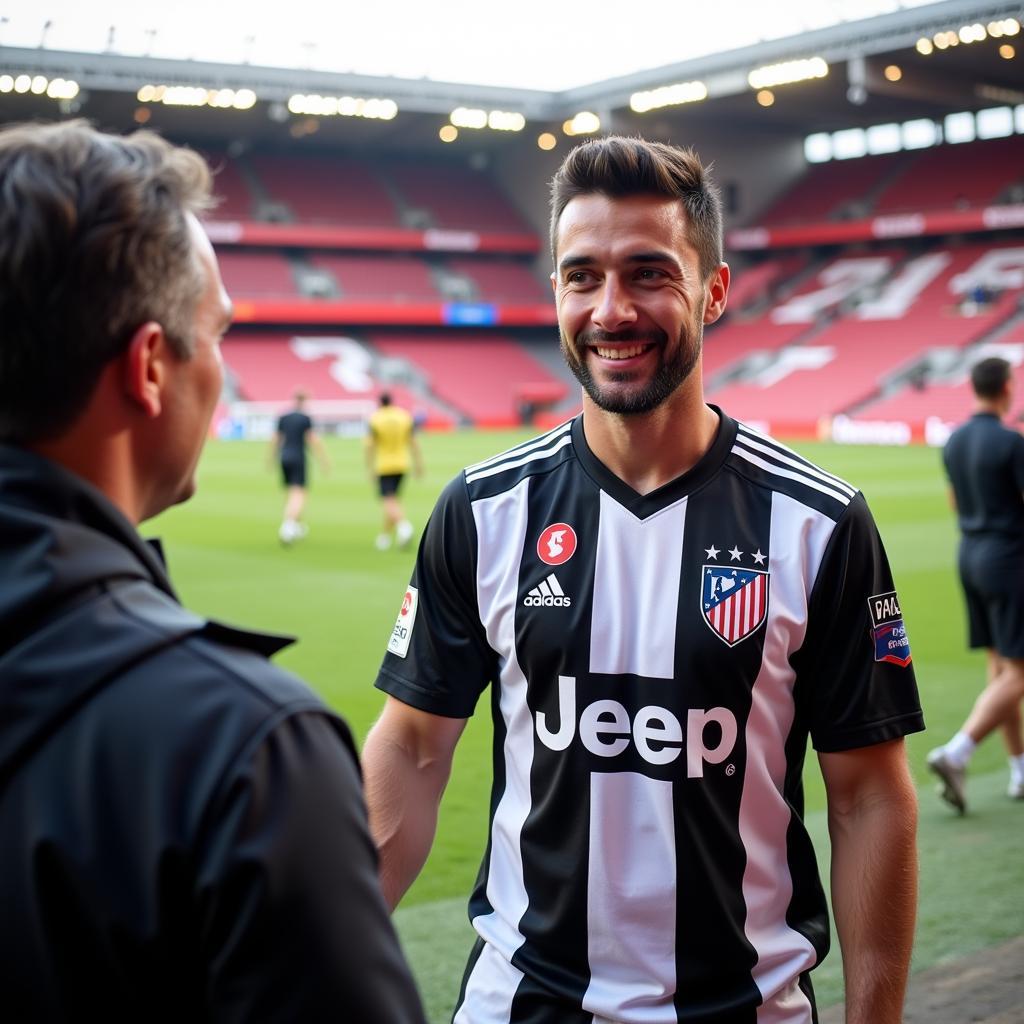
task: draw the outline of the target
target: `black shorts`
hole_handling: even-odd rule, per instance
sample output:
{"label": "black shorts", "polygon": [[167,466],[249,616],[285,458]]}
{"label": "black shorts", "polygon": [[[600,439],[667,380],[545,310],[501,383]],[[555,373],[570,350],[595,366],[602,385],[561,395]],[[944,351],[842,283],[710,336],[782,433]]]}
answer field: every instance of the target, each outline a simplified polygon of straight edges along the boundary
{"label": "black shorts", "polygon": [[967,612],[970,648],[991,648],[1001,656],[1011,658],[1024,658],[1024,567],[1016,559],[1003,562],[994,562],[989,558],[978,558],[961,548],[959,566]]}
{"label": "black shorts", "polygon": [[294,486],[305,487],[307,483],[306,463],[305,460],[288,460],[281,463],[282,476],[284,484],[288,486]]}
{"label": "black shorts", "polygon": [[405,474],[386,474],[380,475],[378,479],[380,496],[385,497],[397,495],[401,484]]}

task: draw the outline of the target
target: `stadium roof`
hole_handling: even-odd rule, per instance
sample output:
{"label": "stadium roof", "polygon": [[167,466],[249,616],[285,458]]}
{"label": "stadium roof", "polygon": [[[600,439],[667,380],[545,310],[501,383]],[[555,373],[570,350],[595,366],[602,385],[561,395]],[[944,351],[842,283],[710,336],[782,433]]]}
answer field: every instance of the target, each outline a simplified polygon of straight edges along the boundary
{"label": "stadium roof", "polygon": [[286,6],[253,4],[247,0],[178,0],[172,5],[139,5],[136,0],[100,0],[91,4],[30,0],[4,0],[0,41],[4,45],[194,60],[228,64],[246,64],[557,91],[739,47],[926,4],[929,0],[779,0],[730,0],[726,24],[715,4],[664,4],[655,11],[632,12],[598,1],[587,9],[540,0],[520,0],[514,5],[478,0],[447,0],[440,4],[424,4],[415,0],[390,0],[385,4],[318,4],[296,0]]}
{"label": "stadium roof", "polygon": [[[357,74],[309,67],[194,60],[121,52],[116,31],[104,53],[50,49],[50,36],[58,40],[56,16],[35,47],[0,45],[0,121],[81,114],[111,128],[146,122],[172,135],[232,137],[269,141],[316,135],[315,142],[338,145],[421,146],[434,142],[456,108],[521,115],[531,132],[561,133],[564,121],[585,110],[598,116],[602,130],[640,132],[655,137],[678,137],[714,125],[720,130],[796,134],[919,117],[940,117],[954,111],[1024,103],[1024,34],[1002,37],[984,30],[976,41],[960,41],[966,28],[1024,20],[1024,2],[949,0],[935,4],[909,5],[866,19],[843,22],[609,77],[611,69],[646,63],[669,50],[629,43],[627,21],[616,11],[581,18],[575,35],[557,29],[546,15],[533,25],[533,47],[507,45],[512,29],[487,17],[491,34],[508,39],[492,46],[494,62],[499,45],[524,66],[538,61],[548,45],[565,54],[582,53],[591,81],[556,90],[452,82],[406,76]],[[761,106],[748,77],[755,68],[817,58],[828,68],[823,78],[769,87],[771,106]],[[249,94],[256,99],[249,109],[197,109],[192,105],[175,106],[140,97],[140,88],[177,87],[177,96]],[[333,102],[348,96],[348,113],[369,99],[386,99],[400,114],[392,119],[324,116],[323,104],[296,109],[295,95]],[[687,38],[693,4],[662,7],[656,16],[639,18],[647,36]],[[692,92],[698,82],[707,99],[638,113],[629,107],[634,96],[680,86]],[[719,17],[711,37],[694,23],[697,43],[742,38],[732,27],[743,5],[730,3],[727,30]],[[74,80],[80,90],[75,97],[55,100],[31,90],[43,79]],[[469,129],[478,148],[494,148],[518,133]],[[183,18],[180,4],[173,13],[197,38],[211,35],[207,17]],[[623,53],[625,64],[595,57],[611,36]],[[251,9],[236,22],[234,39],[252,40]],[[388,17],[391,24],[376,31],[405,39],[409,26]],[[481,4],[433,6],[434,20],[454,10],[475,11]],[[859,6],[835,2],[819,6],[840,17]],[[0,42],[8,43],[15,21],[0,25]],[[927,56],[914,48],[921,39],[937,41]],[[93,24],[106,22],[93,5],[86,5]],[[21,84],[5,92],[2,72]],[[938,45],[943,32],[957,39],[956,45]],[[454,46],[471,46],[455,27]],[[775,17],[779,5],[760,4]]]}

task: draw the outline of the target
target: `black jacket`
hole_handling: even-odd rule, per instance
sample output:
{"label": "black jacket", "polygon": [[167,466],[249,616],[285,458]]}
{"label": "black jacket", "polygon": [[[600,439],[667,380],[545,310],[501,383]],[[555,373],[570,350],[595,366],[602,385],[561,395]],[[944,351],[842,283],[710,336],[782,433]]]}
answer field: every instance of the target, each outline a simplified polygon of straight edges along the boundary
{"label": "black jacket", "polygon": [[348,729],[303,683],[265,660],[288,641],[235,630],[189,613],[178,603],[159,557],[103,495],[70,473],[24,450],[0,445],[0,972],[3,1021],[312,1021],[421,1022],[423,1013],[378,888],[354,747]]}

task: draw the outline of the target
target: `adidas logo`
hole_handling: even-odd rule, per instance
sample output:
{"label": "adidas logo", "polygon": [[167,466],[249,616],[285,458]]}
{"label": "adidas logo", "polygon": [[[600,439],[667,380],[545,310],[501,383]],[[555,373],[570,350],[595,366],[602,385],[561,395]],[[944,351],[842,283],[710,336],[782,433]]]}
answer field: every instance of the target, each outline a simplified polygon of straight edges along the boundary
{"label": "adidas logo", "polygon": [[565,595],[555,576],[553,572],[536,587],[530,590],[523,602],[524,606],[531,607],[550,607],[555,606],[568,608],[571,604],[571,598]]}

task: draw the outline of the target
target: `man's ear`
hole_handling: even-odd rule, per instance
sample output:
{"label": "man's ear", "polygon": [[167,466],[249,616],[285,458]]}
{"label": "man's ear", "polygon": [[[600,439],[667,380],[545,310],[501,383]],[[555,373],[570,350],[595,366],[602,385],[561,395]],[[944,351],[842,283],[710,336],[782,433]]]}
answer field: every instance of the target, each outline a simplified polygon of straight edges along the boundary
{"label": "man's ear", "polygon": [[159,416],[162,408],[162,396],[167,377],[167,362],[172,356],[165,334],[161,325],[153,320],[143,324],[135,331],[123,356],[125,394],[129,400],[138,405],[147,417],[152,418]]}
{"label": "man's ear", "polygon": [[728,264],[723,262],[715,270],[707,284],[707,299],[704,310],[703,321],[704,325],[713,323],[719,319],[725,310],[730,279],[730,270]]}

